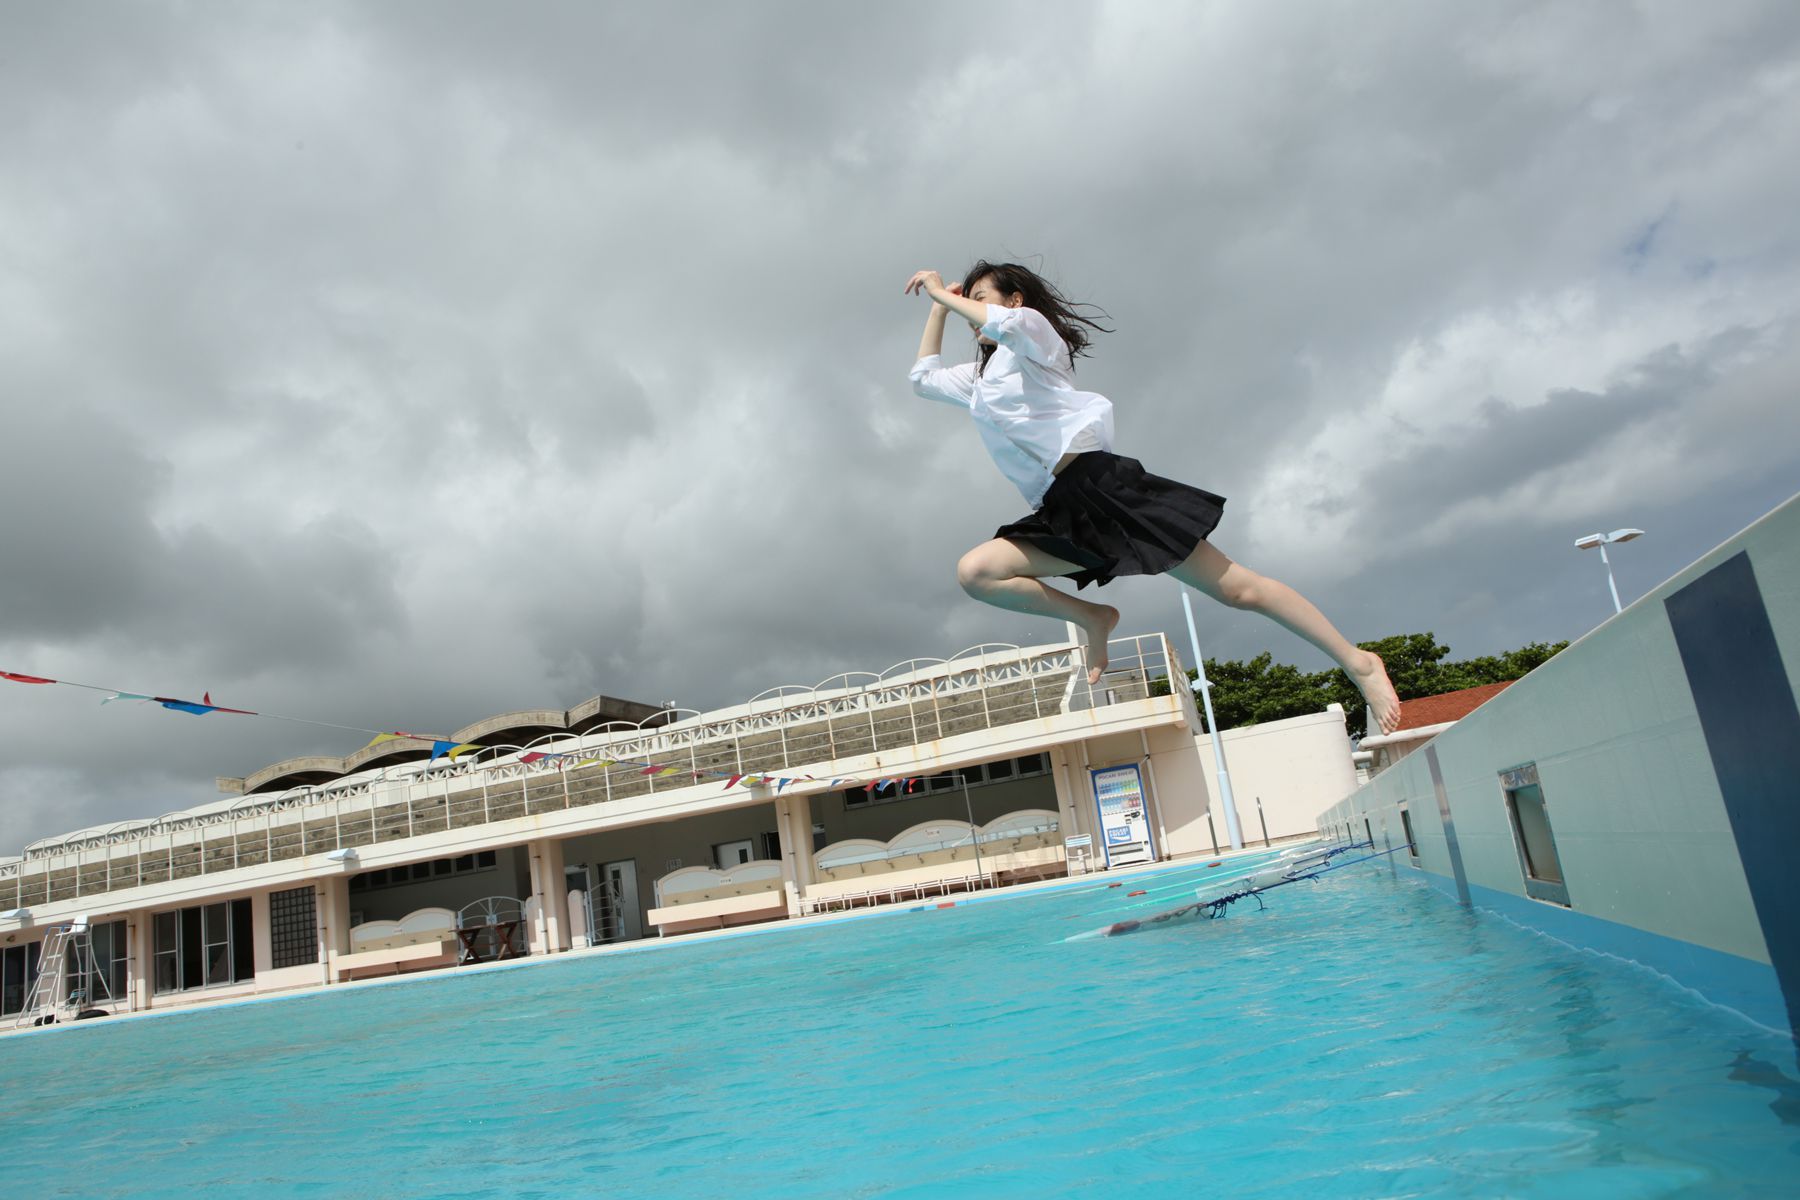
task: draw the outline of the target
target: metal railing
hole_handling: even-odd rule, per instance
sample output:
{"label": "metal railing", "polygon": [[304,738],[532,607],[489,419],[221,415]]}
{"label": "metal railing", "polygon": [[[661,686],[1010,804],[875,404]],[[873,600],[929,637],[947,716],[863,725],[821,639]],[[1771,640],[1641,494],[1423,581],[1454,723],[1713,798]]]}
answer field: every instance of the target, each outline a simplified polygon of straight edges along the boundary
{"label": "metal railing", "polygon": [[[1063,713],[1167,694],[1167,680],[1185,677],[1175,650],[1162,634],[1111,639],[1108,669],[1098,684],[1089,686],[1079,649],[1068,644],[1031,648],[987,643],[942,660],[909,659],[880,673],[846,673],[811,687],[771,688],[742,706],[708,713],[668,709],[637,725],[615,722],[578,734],[551,733],[522,746],[489,746],[460,759],[390,766],[337,781],[244,798],[220,810],[179,812],[33,843],[22,858],[0,864],[0,904],[19,908],[414,837],[635,797],[721,786],[721,775],[829,773],[839,761]],[[643,773],[642,762],[673,766],[678,772],[661,778]],[[582,757],[619,760],[612,766],[570,766]]]}

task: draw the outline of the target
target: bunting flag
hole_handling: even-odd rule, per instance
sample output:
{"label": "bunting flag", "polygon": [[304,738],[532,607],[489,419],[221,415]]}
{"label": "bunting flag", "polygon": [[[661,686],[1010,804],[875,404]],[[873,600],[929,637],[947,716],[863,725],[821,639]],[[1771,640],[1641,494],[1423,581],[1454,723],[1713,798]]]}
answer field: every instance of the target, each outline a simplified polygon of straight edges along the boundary
{"label": "bunting flag", "polygon": [[[126,700],[157,704],[166,709],[196,715],[219,713],[242,715],[374,735],[362,748],[366,750],[395,740],[408,739],[429,744],[431,762],[447,757],[454,762],[464,755],[487,748],[475,743],[456,743],[452,739],[400,730],[384,731],[215,704],[207,690],[199,703],[168,696],[134,692],[19,672],[0,670],[0,679],[23,684],[65,686],[103,693],[101,705]],[[530,764],[553,758],[563,770],[592,766],[603,769],[615,766],[637,768],[641,776],[654,778],[685,774],[697,782],[723,778],[725,791],[740,786],[752,788],[775,782],[777,795],[793,784],[821,782],[811,775],[789,776],[702,771],[643,760],[634,761],[556,751],[530,751],[521,753],[517,761]],[[879,778],[867,781],[850,777],[832,777],[825,786],[834,790],[842,786],[861,786],[865,792],[880,792],[895,784],[910,794],[924,777]]]}
{"label": "bunting flag", "polygon": [[160,697],[154,697],[155,702],[167,709],[189,713],[195,715],[203,715],[209,712],[215,711],[212,706],[203,704]]}

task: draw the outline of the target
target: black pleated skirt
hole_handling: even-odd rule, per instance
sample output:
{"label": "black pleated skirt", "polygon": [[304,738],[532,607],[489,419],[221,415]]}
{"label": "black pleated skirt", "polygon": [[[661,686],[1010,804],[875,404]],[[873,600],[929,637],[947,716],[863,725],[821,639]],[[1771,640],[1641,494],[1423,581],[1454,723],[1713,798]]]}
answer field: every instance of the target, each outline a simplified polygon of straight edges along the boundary
{"label": "black pleated skirt", "polygon": [[1067,575],[1082,589],[1090,582],[1103,586],[1119,575],[1158,575],[1185,561],[1219,523],[1225,498],[1211,492],[1146,472],[1139,461],[1099,450],[1079,454],[1056,476],[1036,512],[996,530],[995,537],[1031,545],[1082,568]]}

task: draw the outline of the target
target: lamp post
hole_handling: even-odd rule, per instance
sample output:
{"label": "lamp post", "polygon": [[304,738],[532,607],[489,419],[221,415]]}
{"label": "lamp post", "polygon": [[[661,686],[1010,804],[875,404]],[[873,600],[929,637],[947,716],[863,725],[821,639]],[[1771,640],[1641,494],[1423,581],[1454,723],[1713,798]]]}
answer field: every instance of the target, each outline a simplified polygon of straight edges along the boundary
{"label": "lamp post", "polygon": [[1598,548],[1607,570],[1609,586],[1616,613],[1622,612],[1622,607],[1608,556],[1605,549],[1608,544],[1620,543],[1632,540],[1642,535],[1644,531],[1633,528],[1617,529],[1607,534],[1591,534],[1580,538],[1574,543],[1577,548],[1583,549]]}
{"label": "lamp post", "polygon": [[966,777],[962,769],[957,769],[956,776],[965,799],[965,809],[971,829],[971,841],[974,849],[978,878],[983,875],[981,863],[981,854],[979,846],[979,832],[973,820],[972,804],[967,786]]}
{"label": "lamp post", "polygon": [[1185,587],[1182,591],[1182,599],[1194,655],[1198,689],[1203,701],[1206,721],[1215,755],[1216,771],[1219,784],[1219,796],[1225,818],[1229,843],[1234,850],[1243,850],[1243,840],[1222,743],[1217,728],[1210,697],[1210,684],[1206,676],[1189,595]]}

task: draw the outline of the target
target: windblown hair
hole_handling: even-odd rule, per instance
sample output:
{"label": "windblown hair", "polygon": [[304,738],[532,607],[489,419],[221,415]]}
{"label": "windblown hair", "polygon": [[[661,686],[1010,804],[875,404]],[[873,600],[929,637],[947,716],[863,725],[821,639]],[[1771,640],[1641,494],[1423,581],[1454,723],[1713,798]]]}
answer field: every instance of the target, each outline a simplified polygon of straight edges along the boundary
{"label": "windblown hair", "polygon": [[[965,297],[982,278],[991,278],[993,287],[1002,295],[1022,294],[1024,305],[1042,314],[1051,324],[1069,347],[1071,359],[1082,355],[1092,339],[1083,325],[1103,333],[1113,331],[1076,312],[1075,308],[1093,308],[1097,306],[1071,302],[1052,284],[1027,267],[1011,263],[992,263],[984,259],[976,262],[966,273],[962,284]],[[995,347],[978,343],[978,370],[984,369]]]}

